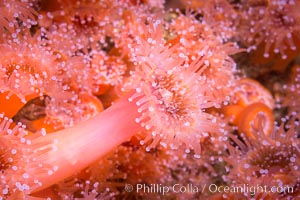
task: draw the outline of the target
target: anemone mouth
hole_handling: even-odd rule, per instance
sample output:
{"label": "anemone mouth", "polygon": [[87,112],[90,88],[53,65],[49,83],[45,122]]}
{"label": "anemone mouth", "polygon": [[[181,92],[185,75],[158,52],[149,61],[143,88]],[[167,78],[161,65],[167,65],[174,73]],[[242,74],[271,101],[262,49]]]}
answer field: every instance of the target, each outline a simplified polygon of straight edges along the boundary
{"label": "anemone mouth", "polygon": [[282,144],[278,147],[270,146],[265,146],[258,149],[259,153],[256,151],[249,152],[249,154],[246,159],[245,162],[251,166],[254,166],[259,168],[258,170],[254,170],[256,176],[258,177],[262,176],[261,169],[264,170],[268,170],[268,173],[272,174],[280,171],[281,172],[285,172],[289,173],[292,169],[291,169],[293,165],[293,161],[298,157],[300,152],[294,147],[289,144]]}
{"label": "anemone mouth", "polygon": [[294,27],[296,25],[296,21],[295,17],[291,14],[289,13],[290,11],[291,10],[285,7],[278,7],[280,8],[275,7],[269,11],[270,15],[270,17],[271,25],[281,29],[290,28],[290,29]]}
{"label": "anemone mouth", "polygon": [[182,121],[187,121],[189,113],[189,110],[194,106],[189,104],[188,97],[186,95],[188,89],[181,79],[175,78],[174,75],[168,75],[164,76],[162,75],[158,75],[150,86],[150,90],[155,100],[157,108],[160,112],[164,112],[168,119],[171,119],[173,122],[178,120]]}
{"label": "anemone mouth", "polygon": [[[192,116],[194,112],[196,112],[197,107],[194,102],[197,102],[197,95],[192,93],[192,87],[188,85],[184,79],[185,77],[183,73],[174,73],[170,71],[164,72],[158,74],[154,73],[150,75],[148,80],[145,82],[141,88],[145,96],[137,101],[137,105],[141,107],[139,109],[142,114],[142,118],[136,120],[143,123],[148,130],[153,129],[158,126],[160,126],[156,124],[165,124],[164,127],[169,125],[169,129],[177,130],[177,131],[181,130],[185,127],[189,126],[193,123]],[[149,116],[146,119],[145,116]]]}
{"label": "anemone mouth", "polygon": [[87,29],[92,29],[98,26],[98,23],[97,23],[92,15],[90,16],[87,15],[83,16],[78,15],[80,14],[75,14],[74,18],[73,16],[72,19],[73,24],[77,29],[78,27],[78,31],[83,31]]}
{"label": "anemone mouth", "polygon": [[292,127],[285,127],[289,130],[285,130],[284,126],[282,124],[278,129],[274,127],[270,135],[266,135],[261,128],[255,132],[255,135],[259,136],[258,139],[253,140],[250,138],[244,140],[245,145],[237,142],[238,146],[242,149],[243,153],[239,159],[238,169],[240,174],[242,174],[245,178],[249,176],[257,180],[265,177],[274,178],[281,175],[287,177],[292,178],[299,175],[298,169],[299,163],[297,159],[300,157],[299,141],[295,140],[295,135],[296,133]]}

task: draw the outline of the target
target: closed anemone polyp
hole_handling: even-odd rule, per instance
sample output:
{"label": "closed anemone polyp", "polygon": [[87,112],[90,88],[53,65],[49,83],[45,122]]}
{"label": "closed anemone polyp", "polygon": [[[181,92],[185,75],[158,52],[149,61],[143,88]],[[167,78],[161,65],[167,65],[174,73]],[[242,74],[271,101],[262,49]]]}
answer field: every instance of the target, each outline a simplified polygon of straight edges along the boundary
{"label": "closed anemone polyp", "polygon": [[272,131],[274,123],[274,117],[272,111],[269,107],[262,103],[258,102],[259,103],[254,103],[248,106],[243,110],[242,110],[238,116],[238,130],[242,133],[246,134],[248,136],[246,137],[251,137],[256,138],[253,134],[254,131],[258,129],[260,125],[258,124],[263,124],[262,126],[264,134],[269,135]]}
{"label": "closed anemone polyp", "polygon": [[260,102],[272,109],[275,107],[275,103],[272,94],[260,83],[259,82],[249,78],[244,78],[237,81],[238,86],[240,86],[234,89],[233,101],[244,107],[248,106],[253,103]]}

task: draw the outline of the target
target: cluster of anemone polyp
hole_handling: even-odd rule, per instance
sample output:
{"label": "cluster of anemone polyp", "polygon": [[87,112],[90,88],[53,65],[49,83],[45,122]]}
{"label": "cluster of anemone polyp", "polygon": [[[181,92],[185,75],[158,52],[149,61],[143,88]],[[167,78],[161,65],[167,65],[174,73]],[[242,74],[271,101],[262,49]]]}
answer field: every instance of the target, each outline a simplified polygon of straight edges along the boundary
{"label": "cluster of anemone polyp", "polygon": [[300,0],[99,0],[0,0],[0,199],[49,199],[53,200],[66,199],[238,199],[270,200],[281,199],[300,200]]}

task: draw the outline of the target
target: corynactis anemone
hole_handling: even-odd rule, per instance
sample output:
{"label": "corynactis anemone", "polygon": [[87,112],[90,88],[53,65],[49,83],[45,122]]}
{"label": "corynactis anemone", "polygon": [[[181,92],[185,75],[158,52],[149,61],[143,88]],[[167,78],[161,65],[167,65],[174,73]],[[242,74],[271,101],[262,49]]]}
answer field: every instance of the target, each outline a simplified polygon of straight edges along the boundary
{"label": "corynactis anemone", "polygon": [[[10,101],[15,103],[15,109],[10,109],[6,107],[3,111],[7,116],[12,117],[16,114],[18,109],[20,109],[28,100],[38,97],[42,97],[46,93],[51,94],[52,91],[48,88],[55,87],[56,84],[53,79],[53,74],[54,66],[56,65],[55,58],[52,54],[37,44],[34,44],[35,40],[28,39],[28,41],[23,41],[23,45],[18,45],[14,43],[10,44],[1,44],[0,47],[0,77],[0,93],[8,102]],[[3,104],[1,107],[5,107]]]}
{"label": "corynactis anemone", "polygon": [[31,6],[34,5],[28,1],[24,1],[14,0],[10,1],[6,0],[1,0],[0,3],[0,14],[1,12],[0,21],[0,38],[2,37],[2,33],[6,31],[8,31],[12,34],[16,32],[16,33],[21,31],[16,29],[21,27],[19,26],[30,28],[31,26],[36,24],[35,17],[36,19],[37,13]]}
{"label": "corynactis anemone", "polygon": [[[124,143],[112,152],[90,167],[86,171],[90,172],[90,177],[91,181],[98,183],[98,190],[97,190],[99,194],[106,192],[112,195],[118,195],[118,198],[131,198],[136,197],[136,198],[149,196],[145,193],[134,193],[129,194],[121,189],[127,184],[133,184],[131,185],[141,184],[150,185],[155,182],[159,181],[161,182],[165,182],[170,179],[168,172],[168,166],[165,165],[171,157],[171,152],[168,152],[168,150],[158,148],[146,153],[143,147],[139,144],[133,140]],[[144,165],[143,163],[144,159],[148,161],[148,165]],[[153,194],[153,198],[158,197],[160,194]],[[108,191],[107,189],[108,184],[110,189]],[[132,173],[127,173],[128,171],[132,171]],[[109,174],[109,177],[106,176]],[[151,177],[148,175],[151,174]]]}
{"label": "corynactis anemone", "polygon": [[[300,20],[298,12],[300,0],[165,0],[10,0],[0,0],[0,184],[0,199],[119,199],[199,199],[298,199],[300,194],[299,97],[299,34]],[[277,192],[239,191],[234,193],[220,190],[233,189],[241,185],[264,187],[268,189],[273,186],[278,188]],[[156,186],[168,189],[167,193],[146,190]],[[288,187],[293,192],[281,190]],[[213,185],[218,193],[211,191]],[[139,191],[140,184],[145,188]]]}
{"label": "corynactis anemone", "polygon": [[[57,60],[57,56],[51,51],[40,45],[38,38],[29,36],[25,37],[17,43],[13,42],[0,45],[1,52],[0,57],[1,58],[0,65],[0,76],[1,74],[0,82],[1,86],[0,87],[1,96],[4,96],[6,100],[16,102],[14,111],[6,108],[1,112],[5,112],[6,116],[13,117],[22,106],[30,100],[38,97],[42,98],[46,95],[51,98],[51,103],[47,103],[47,108],[51,107],[51,112],[47,112],[49,118],[51,118],[51,114],[58,109],[60,113],[67,109],[63,105],[67,100],[60,97],[68,98],[68,102],[72,98],[78,97],[80,95],[74,95],[62,81],[57,70],[61,68],[62,63]],[[67,120],[60,120],[63,122]]]}
{"label": "corynactis anemone", "polygon": [[0,191],[1,189],[0,198],[5,200],[7,196],[16,199],[20,197],[29,193],[29,191],[38,186],[38,182],[35,178],[35,175],[39,173],[45,173],[46,167],[41,169],[40,163],[35,162],[32,156],[32,151],[31,146],[33,137],[28,136],[30,133],[27,132],[22,124],[14,124],[12,120],[0,113],[0,170],[1,174],[0,179]]}
{"label": "corynactis anemone", "polygon": [[[274,118],[272,110],[274,107],[274,100],[272,96],[269,91],[257,82],[251,79],[246,78],[238,81],[235,86],[239,86],[232,89],[232,96],[231,103],[222,107],[222,112],[229,121],[232,124],[237,126],[239,132],[245,134],[249,137],[253,137],[252,130],[258,127],[258,121],[260,120],[264,120],[263,125],[265,134],[270,134],[273,128]],[[258,120],[258,116],[261,118]]]}
{"label": "corynactis anemone", "polygon": [[168,40],[168,43],[172,44],[177,53],[191,62],[191,61],[200,55],[202,59],[201,67],[199,63],[199,71],[206,77],[207,87],[203,88],[207,93],[211,93],[215,100],[219,100],[221,102],[225,101],[229,94],[228,88],[235,85],[235,79],[234,75],[236,71],[236,64],[230,56],[242,51],[232,42],[224,42],[221,35],[219,35],[213,31],[213,26],[204,21],[203,19],[199,20],[196,18],[196,14],[191,11],[187,10],[185,15],[178,13],[179,16],[174,19],[168,27],[171,35],[174,34],[174,39]]}
{"label": "corynactis anemone", "polygon": [[[138,111],[142,115],[135,120],[148,130],[151,134],[146,137],[144,142],[154,139],[150,147],[154,146],[159,142],[164,145],[169,144],[174,145],[183,142],[194,149],[199,153],[199,139],[203,133],[213,132],[216,133],[223,132],[224,130],[218,119],[214,116],[204,111],[205,109],[213,106],[217,106],[217,102],[214,97],[210,92],[205,90],[202,86],[212,80],[205,73],[206,68],[204,64],[206,57],[200,54],[196,57],[192,57],[189,63],[183,53],[176,52],[174,47],[169,48],[167,43],[160,39],[160,21],[156,21],[151,29],[152,37],[149,34],[147,38],[139,37],[136,43],[132,48],[132,52],[135,57],[136,63],[136,70],[131,72],[131,76],[127,83],[125,83],[127,89],[135,89],[136,93],[132,97],[133,101],[137,99]],[[147,46],[148,52],[141,51]]]}
{"label": "corynactis anemone", "polygon": [[[249,27],[246,31],[250,34],[249,36],[245,35],[244,39],[251,43],[257,48],[259,44],[264,44],[264,57],[268,57],[273,53],[280,53],[283,59],[287,59],[288,55],[285,53],[290,49],[294,51],[300,51],[297,47],[299,42],[299,38],[298,33],[300,29],[300,16],[298,11],[300,6],[299,1],[295,0],[279,1],[281,0],[273,0],[269,1],[257,1],[259,2],[251,1],[249,2],[245,1],[245,11],[241,12],[245,16],[245,20],[249,23]],[[248,30],[250,29],[250,33]]]}
{"label": "corynactis anemone", "polygon": [[261,120],[262,121],[263,119],[263,125],[262,127],[264,134],[269,135],[271,132],[273,127],[274,121],[274,117],[272,111],[269,107],[262,103],[258,102],[259,103],[255,103],[251,104],[245,108],[239,113],[237,125],[239,132],[246,134],[249,137],[253,137],[253,129],[257,129],[259,125],[259,121]]}
{"label": "corynactis anemone", "polygon": [[[112,14],[117,12],[122,13],[128,3],[124,2],[109,2],[99,1],[93,2],[87,1],[77,2],[75,5],[73,1],[60,2],[61,5],[54,9],[56,11],[49,11],[43,16],[43,20],[50,20],[49,25],[43,25],[44,21],[40,22],[43,27],[41,30],[41,37],[45,46],[53,51],[59,58],[63,65],[57,69],[57,75],[63,84],[67,85],[72,90],[77,92],[99,94],[101,90],[100,86],[113,86],[121,82],[127,68],[122,57],[119,56],[119,50],[115,47],[114,32],[120,32],[120,29],[124,27],[122,15]],[[111,25],[110,21],[115,21]],[[111,15],[107,14],[111,11]],[[113,30],[106,32],[111,29]]]}
{"label": "corynactis anemone", "polygon": [[182,1],[185,5],[198,13],[198,18],[200,18],[203,23],[211,27],[213,33],[222,39],[222,40],[227,41],[232,38],[236,35],[236,27],[239,21],[238,13],[231,4],[229,0],[213,0],[209,1],[201,0]]}
{"label": "corynactis anemone", "polygon": [[299,65],[295,65],[292,69],[292,73],[291,78],[289,83],[283,87],[284,89],[288,91],[287,94],[283,99],[282,105],[286,107],[288,107],[288,111],[290,116],[292,115],[297,117],[298,120],[300,117],[300,111],[299,96],[300,94],[299,89],[300,77],[299,79],[300,73],[300,69]]}
{"label": "corynactis anemone", "polygon": [[[297,191],[299,187],[299,168],[300,164],[298,159],[300,155],[299,142],[297,138],[297,134],[294,127],[298,125],[298,122],[292,120],[287,127],[288,130],[286,131],[283,124],[279,127],[275,127],[270,135],[266,135],[262,126],[264,122],[261,120],[257,128],[253,133],[254,137],[243,137],[243,141],[236,139],[232,136],[233,141],[237,144],[236,148],[233,147],[229,148],[230,156],[226,161],[233,167],[226,180],[233,184],[233,185],[246,184],[253,186],[258,185],[264,185],[267,181],[269,187],[274,186],[289,186],[295,190],[294,192],[278,194],[279,193],[274,193],[274,198],[279,195],[282,198],[296,198],[298,192]],[[253,195],[245,191],[244,195],[247,196]],[[235,159],[229,159],[232,155]]]}
{"label": "corynactis anemone", "polygon": [[[158,38],[147,38],[147,42],[142,39],[137,39],[137,46],[134,46],[133,53],[137,56],[136,69],[131,72],[131,76],[125,86],[129,92],[116,103],[96,117],[80,123],[70,128],[56,132],[34,140],[33,146],[52,143],[44,147],[33,149],[35,155],[36,162],[41,163],[45,166],[52,166],[55,170],[50,170],[49,176],[41,175],[35,179],[42,183],[39,190],[71,175],[78,170],[82,169],[115,146],[124,141],[132,135],[138,132],[144,131],[149,133],[142,143],[151,142],[149,147],[153,147],[159,142],[164,146],[169,145],[173,147],[177,147],[182,143],[196,151],[197,156],[200,151],[200,138],[207,133],[225,134],[224,123],[221,123],[217,116],[205,112],[205,109],[216,105],[213,98],[201,90],[206,82],[206,77],[202,73],[201,67],[203,63],[203,59],[201,55],[191,61],[191,64],[186,63],[185,60],[178,55],[173,54],[173,50],[167,46],[162,46],[163,42],[159,41]],[[154,49],[149,52],[149,55],[141,55],[135,54],[142,45],[147,43],[152,44]],[[83,149],[89,155],[81,158],[77,157]],[[152,62],[152,51],[157,53],[156,62]],[[114,125],[115,121],[123,122],[116,127]],[[160,58],[164,60],[164,65],[159,62]],[[109,135],[110,137],[103,141],[104,136]],[[78,142],[74,142],[77,138],[81,138]],[[157,24],[153,23],[154,31]],[[159,52],[155,51],[158,47]],[[92,152],[100,152],[96,154]]]}

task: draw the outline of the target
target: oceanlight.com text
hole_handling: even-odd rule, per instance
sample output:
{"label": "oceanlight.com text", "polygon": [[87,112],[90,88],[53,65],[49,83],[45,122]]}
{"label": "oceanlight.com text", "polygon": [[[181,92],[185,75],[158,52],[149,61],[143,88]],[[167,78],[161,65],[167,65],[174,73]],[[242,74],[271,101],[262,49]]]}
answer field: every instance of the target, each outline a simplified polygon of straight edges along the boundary
{"label": "oceanlight.com text", "polygon": [[219,186],[215,184],[204,184],[203,186],[199,186],[192,184],[187,184],[185,185],[177,183],[171,186],[160,184],[137,184],[134,186],[130,184],[125,184],[125,192],[148,193],[155,193],[165,195],[168,193],[202,193],[207,192],[212,194],[219,193],[245,193],[253,195],[260,193],[282,193],[289,194],[293,193],[294,188],[288,185],[282,186],[255,185],[243,184],[235,186]]}

